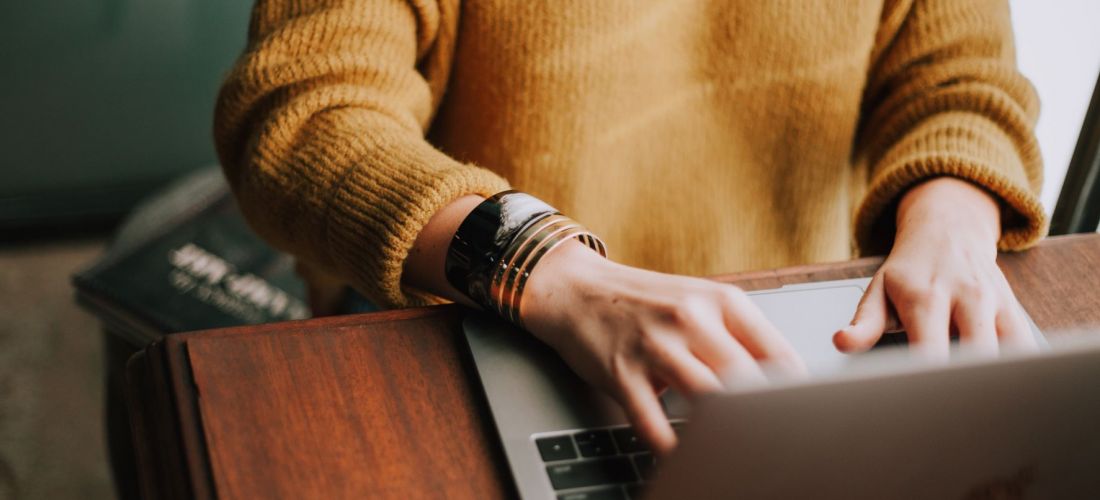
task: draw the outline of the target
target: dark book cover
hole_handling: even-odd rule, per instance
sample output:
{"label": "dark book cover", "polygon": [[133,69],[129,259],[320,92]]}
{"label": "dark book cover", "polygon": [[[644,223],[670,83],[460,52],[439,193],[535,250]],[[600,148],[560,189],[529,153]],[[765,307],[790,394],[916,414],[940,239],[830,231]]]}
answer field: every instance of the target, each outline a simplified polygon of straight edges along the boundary
{"label": "dark book cover", "polygon": [[147,344],[168,333],[305,318],[310,315],[305,300],[305,287],[294,271],[293,259],[271,247],[248,227],[219,173],[215,172],[179,185],[146,204],[119,233],[119,238],[100,261],[74,276],[78,302],[105,321],[109,330],[138,345]]}

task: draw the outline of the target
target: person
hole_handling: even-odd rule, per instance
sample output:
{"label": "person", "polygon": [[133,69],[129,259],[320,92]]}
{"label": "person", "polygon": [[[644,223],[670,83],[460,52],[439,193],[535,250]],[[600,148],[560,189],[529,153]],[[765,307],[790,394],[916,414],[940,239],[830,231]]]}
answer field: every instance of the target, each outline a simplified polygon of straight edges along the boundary
{"label": "person", "polygon": [[[698,277],[719,273],[848,259],[854,254],[887,254],[849,325],[833,339],[842,351],[863,351],[874,344],[896,315],[916,351],[945,357],[950,335],[987,353],[1032,342],[1022,311],[996,263],[997,250],[1022,250],[1044,236],[1047,222],[1037,197],[1043,170],[1033,131],[1039,105],[1033,89],[1017,70],[1008,7],[1004,0],[864,0],[857,2],[754,2],[711,0],[518,1],[259,0],[254,7],[247,48],[225,81],[216,107],[215,137],[226,175],[251,224],[272,243],[297,255],[315,285],[318,308],[333,301],[332,284],[344,282],[381,307],[405,307],[452,300],[500,311],[558,352],[578,374],[618,399],[641,435],[661,452],[675,446],[675,436],[661,410],[657,394],[668,386],[692,396],[721,388],[723,377],[758,377],[765,361],[797,372],[802,364],[783,337],[737,288]],[[484,264],[516,259],[520,228],[507,226],[505,213],[550,216],[540,199],[571,218],[557,224],[575,229],[525,270],[520,304],[500,299],[518,292],[491,281]],[[502,216],[490,230],[514,242],[475,241],[478,228],[471,214]],[[610,259],[588,248],[605,242]],[[506,204],[509,188],[526,194]]]}

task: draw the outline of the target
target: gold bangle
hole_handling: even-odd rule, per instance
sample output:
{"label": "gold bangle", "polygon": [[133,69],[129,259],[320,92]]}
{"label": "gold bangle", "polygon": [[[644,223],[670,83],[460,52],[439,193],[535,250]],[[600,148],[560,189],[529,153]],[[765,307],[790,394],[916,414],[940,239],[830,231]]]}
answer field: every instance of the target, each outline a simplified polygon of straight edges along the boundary
{"label": "gold bangle", "polygon": [[560,241],[564,241],[572,234],[583,229],[578,222],[565,219],[545,226],[528,240],[517,259],[518,264],[512,267],[508,276],[504,281],[502,287],[502,292],[506,294],[500,297],[500,303],[503,309],[507,309],[505,317],[519,325],[517,286],[518,281],[525,281],[530,269],[538,259],[531,259],[536,255],[540,255],[540,250],[550,245],[556,246]]}
{"label": "gold bangle", "polygon": [[555,213],[536,219],[520,230],[516,236],[505,248],[490,279],[489,298],[499,315],[503,316],[503,310],[501,306],[501,298],[503,294],[502,285],[504,281],[504,277],[515,264],[516,257],[529,240],[545,227],[567,218]]}
{"label": "gold bangle", "polygon": [[507,319],[511,317],[510,310],[511,300],[504,300],[510,289],[510,283],[514,282],[514,278],[509,279],[509,275],[513,276],[522,268],[521,264],[526,261],[531,249],[545,238],[549,232],[573,222],[569,219],[559,214],[546,218],[523,231],[507,249],[505,253],[506,257],[501,260],[501,266],[494,275],[490,297],[494,302],[499,314]]}
{"label": "gold bangle", "polygon": [[513,291],[515,298],[513,306],[514,323],[522,327],[521,311],[523,294],[527,281],[539,260],[555,248],[569,240],[576,238],[604,257],[606,257],[606,249],[602,242],[596,238],[594,234],[579,225],[566,232],[561,233],[552,241],[548,241],[543,248],[539,249],[531,258],[529,262],[519,274],[520,278]]}
{"label": "gold bangle", "polygon": [[520,313],[522,305],[523,294],[528,279],[538,263],[544,256],[564,242],[576,238],[602,256],[606,257],[606,247],[596,236],[578,223],[571,221],[572,224],[548,234],[529,250],[528,256],[515,270],[516,279],[509,283],[505,283],[505,288],[510,291],[506,304],[509,314],[508,319],[518,325],[523,326]]}

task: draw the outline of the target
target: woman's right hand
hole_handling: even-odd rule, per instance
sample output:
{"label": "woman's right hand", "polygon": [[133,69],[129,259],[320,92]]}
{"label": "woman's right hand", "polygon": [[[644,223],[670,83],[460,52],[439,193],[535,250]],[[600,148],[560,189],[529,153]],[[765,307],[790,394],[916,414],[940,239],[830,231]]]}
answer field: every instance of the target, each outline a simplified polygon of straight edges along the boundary
{"label": "woman's right hand", "polygon": [[520,314],[527,329],[556,350],[573,370],[590,383],[609,393],[620,403],[640,436],[659,452],[668,452],[677,441],[657,396],[669,385],[689,397],[722,389],[721,379],[761,379],[763,375],[758,363],[765,360],[795,372],[804,372],[804,365],[790,345],[740,288],[703,279],[664,274],[625,266],[603,258],[578,242],[568,242],[545,256],[529,277]]}

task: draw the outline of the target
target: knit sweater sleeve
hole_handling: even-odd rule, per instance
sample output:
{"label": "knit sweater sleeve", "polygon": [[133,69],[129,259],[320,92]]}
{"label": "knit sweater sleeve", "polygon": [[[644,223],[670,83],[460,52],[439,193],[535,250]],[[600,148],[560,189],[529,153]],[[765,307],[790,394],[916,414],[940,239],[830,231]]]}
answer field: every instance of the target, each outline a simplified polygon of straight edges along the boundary
{"label": "knit sweater sleeve", "polygon": [[447,81],[457,21],[456,2],[364,0],[332,1],[259,0],[253,10],[247,48],[225,81],[217,103],[215,123],[216,146],[228,180],[250,224],[272,244],[343,277],[367,297],[384,306],[397,307],[433,302],[433,297],[401,286],[402,266],[419,232],[438,209],[466,194],[490,195],[508,188],[506,181],[484,169],[456,161],[426,143],[424,135]]}
{"label": "knit sweater sleeve", "polygon": [[954,176],[978,184],[1000,201],[1003,231],[998,246],[1003,250],[1023,249],[1037,242],[1046,233],[1047,221],[1037,196],[1042,182],[1042,164],[1033,129],[1038,113],[1038,99],[1028,81],[1017,71],[1008,6],[1006,0],[903,0],[887,3],[872,57],[872,66],[865,92],[861,133],[855,149],[855,160],[867,174],[869,185],[855,216],[855,240],[863,253],[882,252],[893,238],[897,202],[909,187],[933,176]]}

